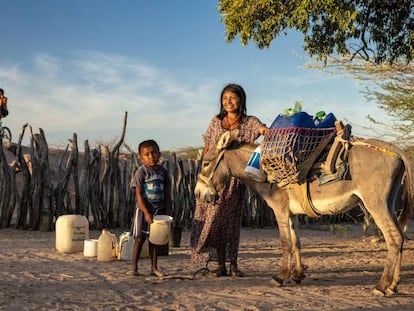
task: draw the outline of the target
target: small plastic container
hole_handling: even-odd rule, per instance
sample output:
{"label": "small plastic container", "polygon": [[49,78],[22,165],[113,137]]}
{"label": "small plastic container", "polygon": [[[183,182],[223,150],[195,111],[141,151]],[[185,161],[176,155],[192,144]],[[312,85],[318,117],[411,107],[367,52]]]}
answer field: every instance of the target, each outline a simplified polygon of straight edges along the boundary
{"label": "small plastic container", "polygon": [[97,255],[97,249],[98,239],[86,239],[88,240],[84,240],[84,246],[83,253],[85,257],[96,257]]}
{"label": "small plastic container", "polygon": [[321,122],[320,120],[318,124],[316,124],[316,128],[334,128],[335,126],[335,121],[337,120],[333,113],[328,113],[322,121]]}

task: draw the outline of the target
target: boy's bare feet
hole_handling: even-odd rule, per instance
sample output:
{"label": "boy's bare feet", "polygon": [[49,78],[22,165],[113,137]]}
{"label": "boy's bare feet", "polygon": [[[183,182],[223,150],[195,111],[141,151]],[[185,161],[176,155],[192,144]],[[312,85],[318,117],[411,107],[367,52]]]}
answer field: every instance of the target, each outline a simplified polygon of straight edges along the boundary
{"label": "boy's bare feet", "polygon": [[137,270],[131,270],[127,272],[127,275],[130,276],[139,276],[139,274]]}

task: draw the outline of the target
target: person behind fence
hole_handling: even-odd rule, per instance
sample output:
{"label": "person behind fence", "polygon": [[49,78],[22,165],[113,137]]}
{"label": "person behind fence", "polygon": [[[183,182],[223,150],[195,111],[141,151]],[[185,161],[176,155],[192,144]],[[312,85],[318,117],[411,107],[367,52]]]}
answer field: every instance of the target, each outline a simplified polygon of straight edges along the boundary
{"label": "person behind fence", "polygon": [[7,100],[8,100],[7,97],[4,96],[4,90],[2,89],[0,89],[0,119],[6,117],[8,115]]}
{"label": "person behind fence", "polygon": [[[133,219],[130,234],[135,238],[134,243],[131,269],[127,274],[131,276],[138,276],[138,262],[145,241],[149,235],[149,226],[153,221],[155,215],[171,215],[171,181],[167,170],[159,164],[161,154],[157,142],[153,140],[146,140],[139,143],[138,150],[139,157],[143,164],[137,169],[131,182],[131,187],[135,188],[135,193],[137,205]],[[149,253],[151,260],[151,274],[161,278],[166,275],[158,268],[157,251],[158,246],[148,241]]]}
{"label": "person behind fence", "polygon": [[[239,277],[244,275],[238,268],[237,263],[245,188],[238,179],[232,177],[228,184],[224,186],[220,193],[220,198],[216,204],[202,203],[196,198],[196,205],[191,234],[191,260],[195,264],[205,263],[207,265],[210,260],[218,263],[218,270],[211,271],[218,277],[227,276],[226,261],[230,263],[230,276]],[[262,134],[269,130],[257,117],[247,115],[245,90],[239,85],[235,84],[228,84],[223,89],[220,96],[220,111],[211,121],[206,131],[202,136],[205,144],[203,156],[210,148],[214,148],[222,134],[228,130],[238,129],[240,142],[252,143]]]}

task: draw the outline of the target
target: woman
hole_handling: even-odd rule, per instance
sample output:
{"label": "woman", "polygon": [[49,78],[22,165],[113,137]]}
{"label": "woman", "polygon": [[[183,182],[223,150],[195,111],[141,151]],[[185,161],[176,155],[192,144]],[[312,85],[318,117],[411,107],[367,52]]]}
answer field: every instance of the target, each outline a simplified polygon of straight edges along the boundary
{"label": "woman", "polygon": [[[201,203],[197,200],[191,235],[192,259],[194,263],[213,261],[218,261],[218,269],[212,272],[218,277],[227,275],[225,261],[230,261],[230,275],[240,277],[244,275],[237,266],[238,249],[239,245],[245,187],[239,180],[232,178],[229,182],[220,192],[220,198],[216,204]],[[205,144],[203,156],[210,148],[214,148],[221,135],[228,130],[238,129],[240,141],[253,143],[260,135],[264,135],[268,129],[257,117],[246,115],[246,94],[242,87],[236,84],[228,84],[221,92],[220,100],[221,104],[219,113],[211,121],[206,131],[202,136]]]}

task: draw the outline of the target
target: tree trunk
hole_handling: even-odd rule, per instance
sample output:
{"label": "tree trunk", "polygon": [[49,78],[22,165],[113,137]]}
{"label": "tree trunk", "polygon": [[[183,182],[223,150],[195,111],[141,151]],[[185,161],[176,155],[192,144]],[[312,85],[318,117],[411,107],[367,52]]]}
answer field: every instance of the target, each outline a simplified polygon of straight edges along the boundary
{"label": "tree trunk", "polygon": [[38,159],[35,153],[35,149],[34,145],[35,139],[32,131],[32,127],[29,125],[30,133],[30,159],[32,168],[31,189],[31,206],[29,210],[29,230],[38,230],[39,225],[40,221],[41,203],[42,187],[42,173]]}
{"label": "tree trunk", "polygon": [[22,142],[25,130],[28,125],[27,122],[22,128],[20,134],[17,149],[16,155],[20,166],[23,177],[23,188],[20,201],[20,209],[18,212],[16,228],[21,229],[27,229],[27,213],[30,208],[32,199],[30,193],[31,195],[31,174],[29,168],[23,155],[21,143]]}
{"label": "tree trunk", "polygon": [[52,203],[52,189],[53,189],[50,178],[49,154],[49,150],[45,135],[43,129],[39,128],[40,134],[34,137],[37,138],[36,143],[38,152],[37,153],[39,158],[42,175],[42,181],[41,208],[39,229],[42,231],[51,231],[52,227],[53,220]]}

